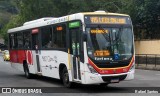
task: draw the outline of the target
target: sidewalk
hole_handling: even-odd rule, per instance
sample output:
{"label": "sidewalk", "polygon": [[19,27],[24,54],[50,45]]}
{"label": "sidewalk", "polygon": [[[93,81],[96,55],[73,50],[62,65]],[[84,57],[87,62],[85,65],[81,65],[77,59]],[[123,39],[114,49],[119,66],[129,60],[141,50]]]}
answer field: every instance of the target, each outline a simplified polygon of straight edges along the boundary
{"label": "sidewalk", "polygon": [[156,65],[155,67],[155,64],[147,64],[149,65],[143,64],[136,64],[136,67],[135,65],[136,69],[140,69],[151,70],[156,70],[160,71],[160,65]]}

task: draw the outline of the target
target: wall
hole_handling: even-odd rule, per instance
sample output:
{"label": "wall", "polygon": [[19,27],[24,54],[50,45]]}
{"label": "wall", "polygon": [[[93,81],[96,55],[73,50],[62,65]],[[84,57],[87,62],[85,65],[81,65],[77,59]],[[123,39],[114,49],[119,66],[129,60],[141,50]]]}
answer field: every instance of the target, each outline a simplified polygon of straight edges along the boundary
{"label": "wall", "polygon": [[146,40],[142,41],[135,41],[135,53],[138,54],[160,54],[160,40]]}

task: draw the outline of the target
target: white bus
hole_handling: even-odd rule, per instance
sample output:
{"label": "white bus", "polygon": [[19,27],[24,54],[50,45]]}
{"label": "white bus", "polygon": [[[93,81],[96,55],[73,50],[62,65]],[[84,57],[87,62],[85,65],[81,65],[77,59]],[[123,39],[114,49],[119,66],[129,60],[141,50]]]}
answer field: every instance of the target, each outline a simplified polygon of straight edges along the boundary
{"label": "white bus", "polygon": [[78,13],[56,18],[43,18],[27,22],[22,26],[8,30],[9,38],[9,44],[10,58],[11,66],[15,68],[19,69],[25,72],[25,77],[30,78],[35,74],[36,74],[53,78],[60,79],[63,81],[64,86],[69,87],[73,87],[74,83],[89,84],[95,84],[106,85],[112,83],[118,83],[121,81],[134,79],[135,64],[134,46],[133,27],[129,15],[114,13],[110,13],[103,11],[97,11],[93,12],[88,12]]}

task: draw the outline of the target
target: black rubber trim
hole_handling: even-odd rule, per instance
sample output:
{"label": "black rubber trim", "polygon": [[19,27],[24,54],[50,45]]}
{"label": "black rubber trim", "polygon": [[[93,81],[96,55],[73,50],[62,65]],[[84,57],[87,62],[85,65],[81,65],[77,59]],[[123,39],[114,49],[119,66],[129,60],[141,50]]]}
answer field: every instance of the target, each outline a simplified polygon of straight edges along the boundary
{"label": "black rubber trim", "polygon": [[127,73],[126,75],[114,76],[102,76],[103,81],[109,83],[111,83],[111,80],[114,79],[119,79],[119,81],[120,81],[124,80],[127,76]]}

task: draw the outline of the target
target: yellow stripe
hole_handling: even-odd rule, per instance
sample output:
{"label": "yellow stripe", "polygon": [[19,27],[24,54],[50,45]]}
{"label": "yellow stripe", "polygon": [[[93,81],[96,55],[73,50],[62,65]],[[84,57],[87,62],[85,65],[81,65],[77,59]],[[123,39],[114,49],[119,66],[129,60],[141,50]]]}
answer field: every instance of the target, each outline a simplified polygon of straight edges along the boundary
{"label": "yellow stripe", "polygon": [[69,70],[71,69],[71,65],[70,58],[70,49],[68,49],[68,58]]}

